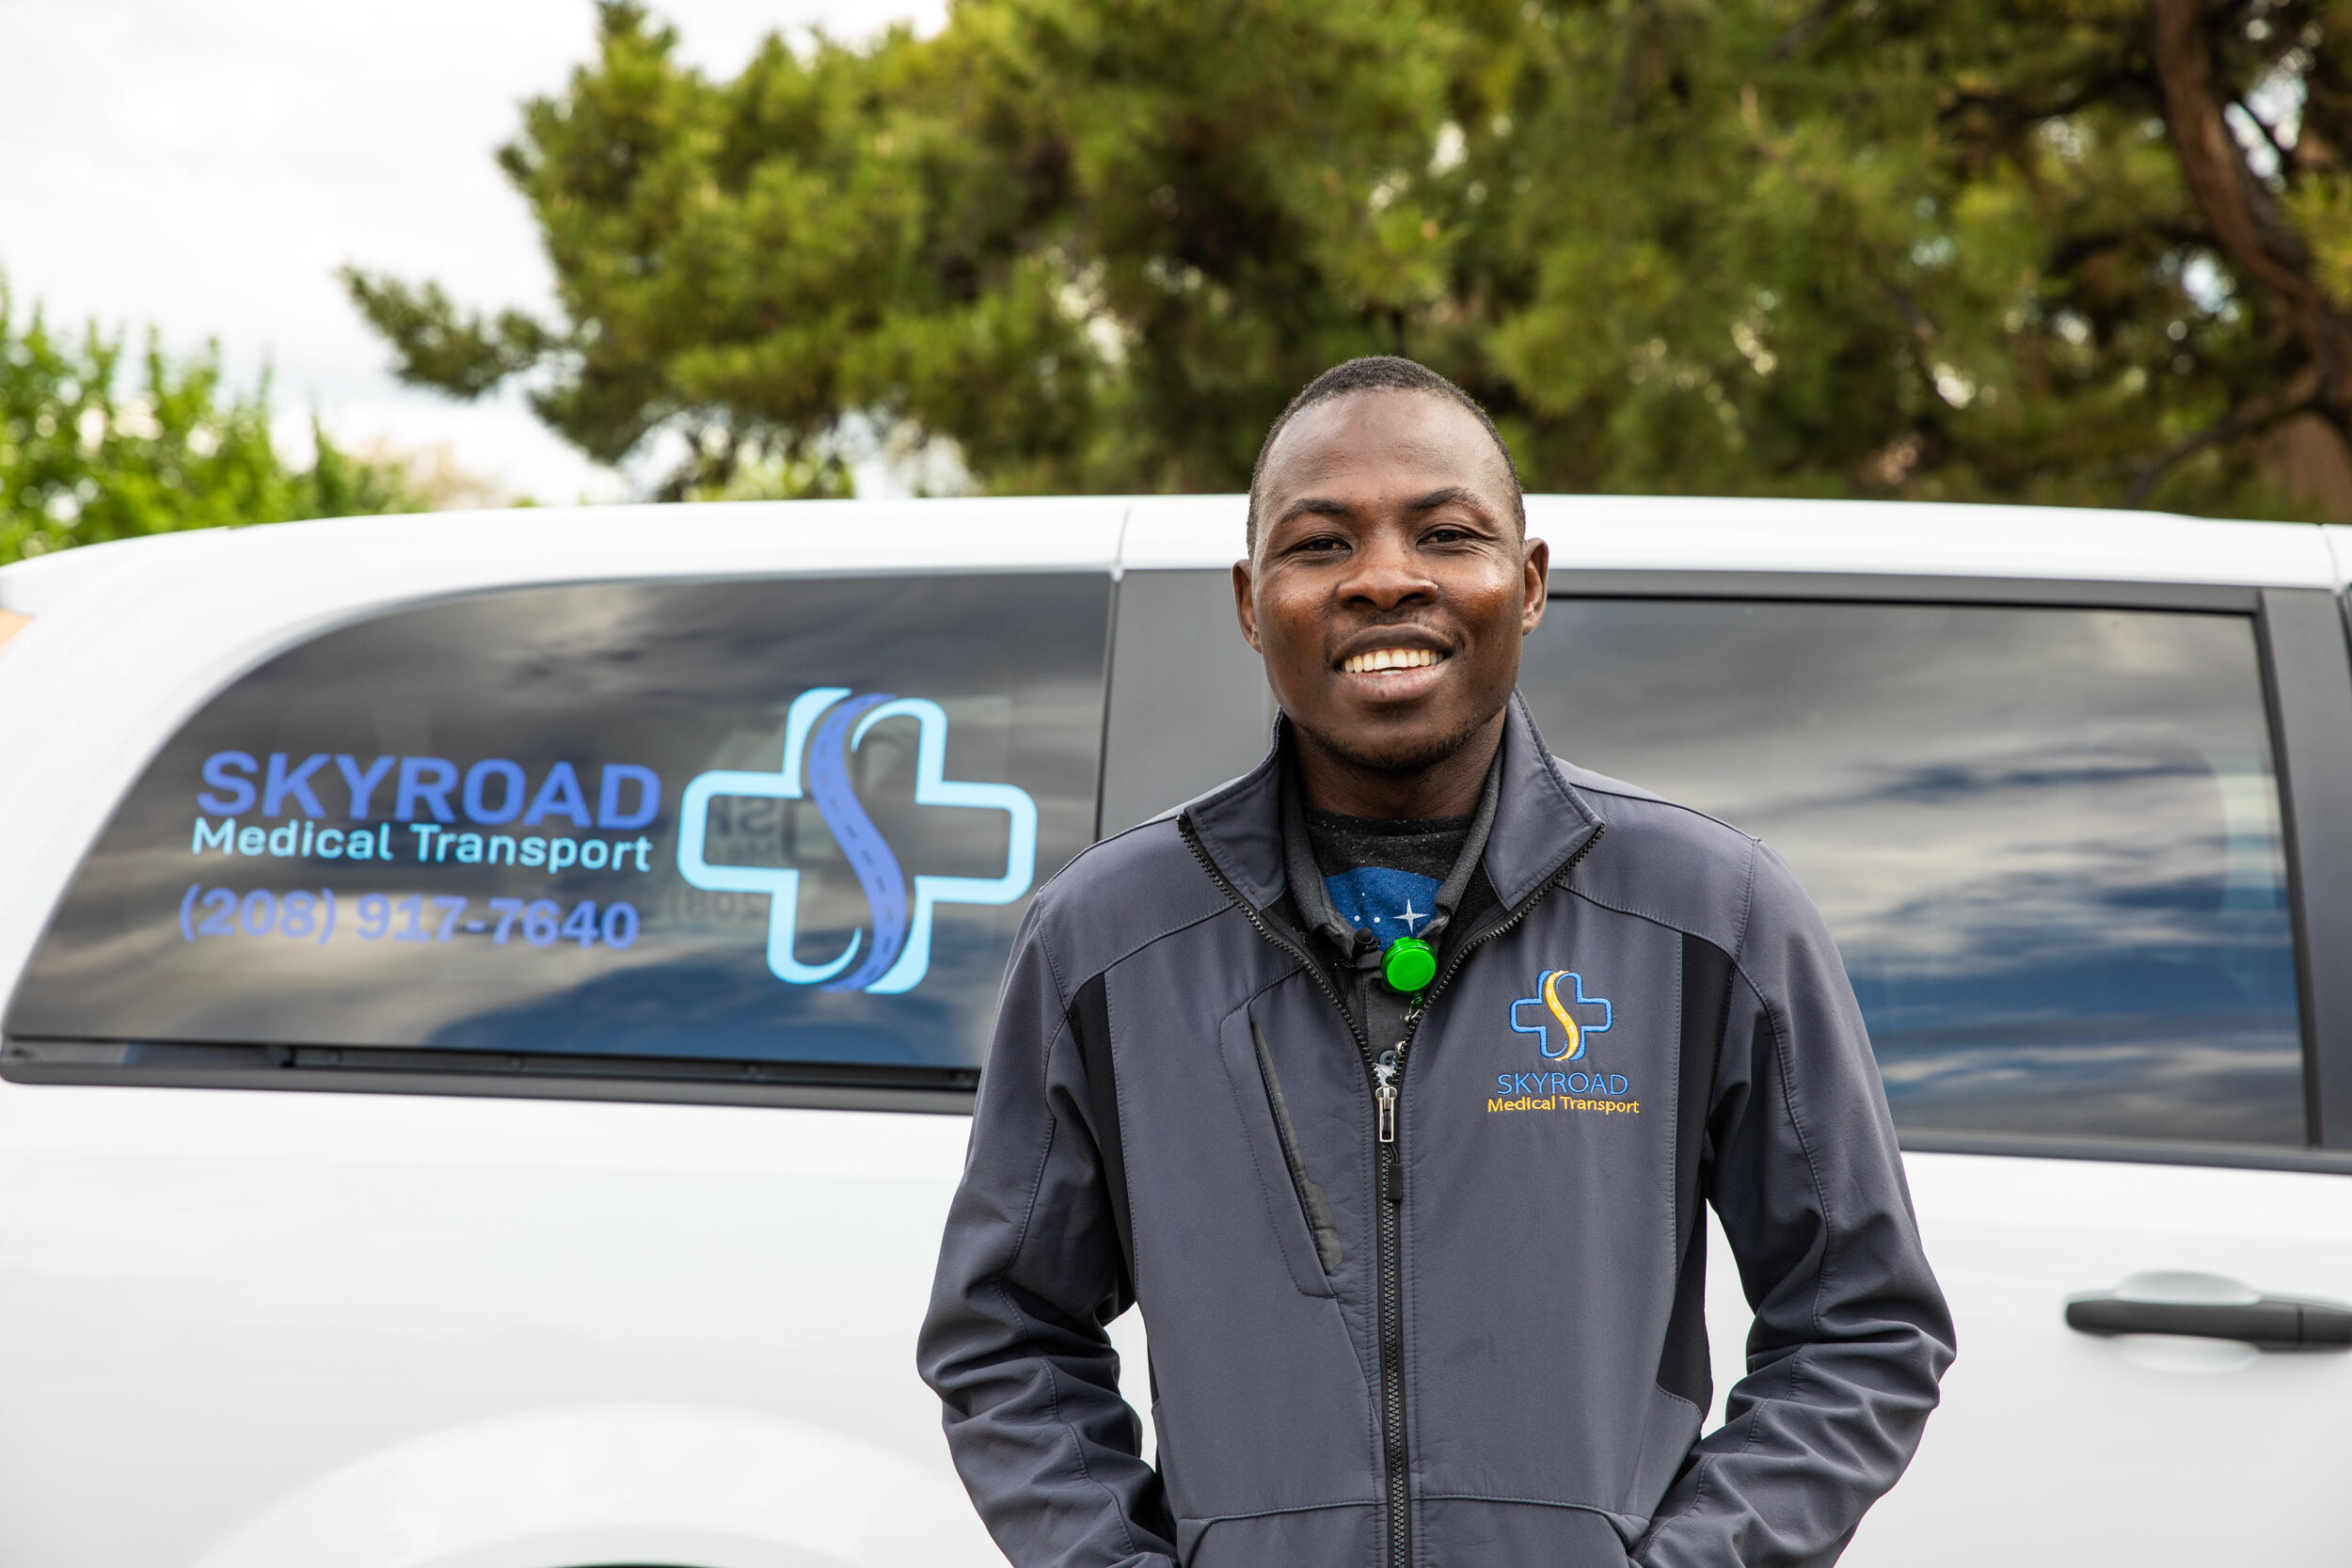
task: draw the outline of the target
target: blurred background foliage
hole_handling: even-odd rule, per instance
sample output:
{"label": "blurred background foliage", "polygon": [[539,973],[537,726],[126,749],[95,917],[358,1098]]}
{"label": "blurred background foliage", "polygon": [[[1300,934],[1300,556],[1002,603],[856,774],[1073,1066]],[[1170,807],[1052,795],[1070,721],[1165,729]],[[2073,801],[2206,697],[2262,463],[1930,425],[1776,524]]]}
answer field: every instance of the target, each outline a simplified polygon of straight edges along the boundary
{"label": "blurred background foliage", "polygon": [[4,279],[0,279],[0,563],[68,546],[191,528],[425,509],[433,499],[398,465],[368,461],[340,450],[313,424],[314,454],[308,467],[288,462],[272,441],[266,387],[243,393],[226,386],[216,349],[175,361],[150,333],[142,352],[133,355],[122,333],[108,336],[93,324],[72,335],[55,332],[37,308],[20,319]]}
{"label": "blurred background foliage", "polygon": [[1494,411],[1534,488],[2152,505],[2206,514],[2352,518],[2352,4],[2289,0],[961,0],[937,36],[765,48],[731,81],[680,64],[672,33],[636,4],[607,0],[597,55],[557,95],[530,102],[501,163],[541,227],[562,305],[554,317],[462,308],[441,285],[349,270],[345,283],[410,380],[465,398],[520,374],[547,423],[600,460],[667,451],[661,495],[840,494],[860,436],[958,486],[1007,492],[1239,489],[1267,421],[1313,373],[1351,354],[1406,353],[1451,374]]}
{"label": "blurred background foliage", "polygon": [[[342,280],[407,381],[468,399],[516,379],[545,423],[596,460],[629,464],[665,499],[847,495],[853,466],[878,458],[916,489],[1012,492],[1237,490],[1269,419],[1320,369],[1358,353],[1406,353],[1453,375],[1495,412],[1532,488],[2143,505],[2223,515],[2352,518],[2352,0],[958,0],[938,34],[765,46],[726,80],[686,66],[674,33],[634,0],[604,0],[596,53],[557,94],[527,102],[500,164],[533,214],[557,282],[554,311],[472,308],[442,282],[346,268]],[[0,558],[172,528],[480,501],[478,480],[318,440],[309,466],[288,463],[269,442],[263,393],[227,387],[215,351],[178,360],[95,329],[63,335],[0,294]]]}

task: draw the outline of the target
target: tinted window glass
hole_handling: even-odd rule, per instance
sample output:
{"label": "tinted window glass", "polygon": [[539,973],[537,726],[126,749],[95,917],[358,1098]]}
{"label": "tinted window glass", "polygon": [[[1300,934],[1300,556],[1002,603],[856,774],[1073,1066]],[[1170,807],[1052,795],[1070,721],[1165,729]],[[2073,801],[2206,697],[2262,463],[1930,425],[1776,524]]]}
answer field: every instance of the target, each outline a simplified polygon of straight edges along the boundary
{"label": "tinted window glass", "polygon": [[970,1068],[978,1062],[1009,941],[1030,891],[1088,842],[1093,821],[1109,585],[1102,577],[1055,575],[577,587],[503,593],[405,611],[319,638],[240,679],[169,742],[117,812],[40,946],[8,1022],[13,1036],[153,1042],[263,1042]]}
{"label": "tinted window glass", "polygon": [[1847,604],[1555,600],[1530,646],[1525,686],[1552,748],[1573,760],[1717,816],[1765,839],[1788,858],[1828,918],[1861,1001],[1898,1121],[1912,1127],[2285,1143],[2304,1142],[2298,1020],[2279,804],[2250,620],[2229,615]]}

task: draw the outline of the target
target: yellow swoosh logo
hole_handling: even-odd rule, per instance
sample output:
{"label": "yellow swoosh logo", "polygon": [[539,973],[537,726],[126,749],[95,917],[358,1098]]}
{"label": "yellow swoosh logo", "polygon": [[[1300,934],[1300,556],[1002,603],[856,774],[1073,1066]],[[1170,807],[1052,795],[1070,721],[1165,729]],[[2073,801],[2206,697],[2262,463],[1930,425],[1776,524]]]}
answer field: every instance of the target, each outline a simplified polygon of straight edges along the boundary
{"label": "yellow swoosh logo", "polygon": [[1568,1049],[1557,1059],[1565,1061],[1580,1058],[1583,1048],[1582,1031],[1557,994],[1556,982],[1565,972],[1554,971],[1546,973],[1541,989],[1542,998],[1549,1009],[1561,1023]]}

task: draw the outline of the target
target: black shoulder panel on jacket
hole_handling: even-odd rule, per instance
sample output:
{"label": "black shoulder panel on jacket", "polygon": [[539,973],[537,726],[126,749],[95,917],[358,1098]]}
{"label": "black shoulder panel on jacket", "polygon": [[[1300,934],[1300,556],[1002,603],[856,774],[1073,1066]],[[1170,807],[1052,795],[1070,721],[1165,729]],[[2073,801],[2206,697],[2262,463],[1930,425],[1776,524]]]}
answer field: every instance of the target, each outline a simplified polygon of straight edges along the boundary
{"label": "black shoulder panel on jacket", "polygon": [[1701,938],[1686,934],[1682,942],[1679,1063],[1676,1130],[1675,1217],[1681,1256],[1675,1296],[1656,1380],[1661,1388],[1688,1400],[1704,1411],[1711,1402],[1711,1380],[1704,1309],[1707,1256],[1704,1157],[1721,1042],[1727,1025],[1732,961],[1723,950]]}
{"label": "black shoulder panel on jacket", "polygon": [[1135,1254],[1123,1147],[1104,979],[1098,973],[1080,987],[1070,1006],[1070,1021],[1086,1075],[1089,1116],[1108,1195],[1119,1243],[1121,1272],[1118,1307],[1122,1310],[1135,1300]]}

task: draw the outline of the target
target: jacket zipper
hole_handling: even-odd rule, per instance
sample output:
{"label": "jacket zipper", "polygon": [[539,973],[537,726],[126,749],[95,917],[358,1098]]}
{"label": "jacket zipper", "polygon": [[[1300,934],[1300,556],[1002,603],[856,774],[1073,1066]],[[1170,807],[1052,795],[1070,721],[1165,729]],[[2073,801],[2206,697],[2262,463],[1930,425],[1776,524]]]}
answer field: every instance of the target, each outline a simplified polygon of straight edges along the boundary
{"label": "jacket zipper", "polygon": [[1278,931],[1237,891],[1203,849],[1189,817],[1179,817],[1180,836],[1214,884],[1238,908],[1262,937],[1301,963],[1345,1022],[1358,1045],[1375,1089],[1376,1145],[1376,1327],[1380,1368],[1382,1444],[1390,1568],[1410,1568],[1410,1495],[1402,1361],[1401,1169],[1397,1135],[1403,1073],[1410,1044],[1429,1003],[1441,991],[1474,948],[1516,927],[1551,888],[1565,879],[1596,845],[1604,824],[1503,919],[1465,940],[1432,987],[1421,993],[1406,1012],[1404,1039],[1375,1059],[1368,1035],[1319,965],[1304,949]]}

